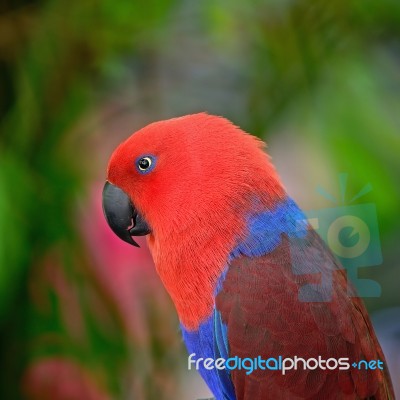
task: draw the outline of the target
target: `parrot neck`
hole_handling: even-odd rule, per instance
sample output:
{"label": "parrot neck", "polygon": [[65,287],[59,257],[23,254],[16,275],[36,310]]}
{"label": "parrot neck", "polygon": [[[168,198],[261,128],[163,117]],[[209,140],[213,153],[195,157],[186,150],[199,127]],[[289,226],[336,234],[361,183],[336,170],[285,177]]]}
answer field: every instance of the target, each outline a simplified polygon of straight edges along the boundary
{"label": "parrot neck", "polygon": [[[216,230],[214,226],[208,226],[206,221],[200,235],[198,231],[193,233],[185,231],[173,245],[169,244],[170,240],[150,235],[148,241],[158,273],[174,303],[181,323],[188,331],[196,331],[200,325],[213,313],[215,297],[220,287],[229,262],[234,258],[244,255],[251,257],[257,257],[273,251],[280,243],[282,234],[287,234],[289,238],[303,236],[307,229],[307,223],[304,215],[292,199],[285,197],[269,208],[260,209],[260,205],[254,206],[255,210],[251,213],[247,212],[248,217],[240,220],[235,213],[229,213]],[[167,235],[169,238],[178,236]]]}
{"label": "parrot neck", "polygon": [[229,252],[236,245],[233,237],[222,241],[220,235],[205,235],[200,238],[188,235],[176,242],[174,247],[164,245],[162,241],[149,234],[148,243],[157,271],[176,308],[181,324],[189,331],[197,330],[202,321],[206,320],[213,311],[215,290],[218,280],[227,264]]}

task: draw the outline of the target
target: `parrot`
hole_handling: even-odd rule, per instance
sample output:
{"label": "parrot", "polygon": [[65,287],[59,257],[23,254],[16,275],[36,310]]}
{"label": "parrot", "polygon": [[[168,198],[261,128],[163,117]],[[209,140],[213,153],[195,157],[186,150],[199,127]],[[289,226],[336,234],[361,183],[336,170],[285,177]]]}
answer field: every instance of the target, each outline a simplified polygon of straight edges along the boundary
{"label": "parrot", "polygon": [[[145,236],[157,272],[176,309],[183,340],[200,374],[217,400],[299,399],[394,399],[392,384],[382,351],[364,304],[347,278],[345,270],[309,222],[303,212],[286,191],[261,139],[246,132],[225,118],[201,112],[152,123],[137,131],[116,147],[109,160],[102,198],[103,211],[109,227],[123,241],[137,247],[135,236]],[[211,367],[204,360],[236,360],[237,365]],[[245,368],[246,363],[255,362],[261,358],[268,361],[269,368]],[[283,372],[283,359],[289,368]],[[296,368],[290,363],[297,358]]]}

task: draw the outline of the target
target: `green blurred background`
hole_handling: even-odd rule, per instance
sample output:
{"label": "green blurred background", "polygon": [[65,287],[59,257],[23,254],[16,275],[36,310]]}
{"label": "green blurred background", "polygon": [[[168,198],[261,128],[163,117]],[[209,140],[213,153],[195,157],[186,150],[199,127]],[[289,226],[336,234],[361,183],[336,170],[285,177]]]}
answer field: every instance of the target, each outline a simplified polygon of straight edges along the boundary
{"label": "green blurred background", "polygon": [[[258,0],[251,2],[244,0],[160,0],[117,2],[110,0],[89,0],[78,2],[19,0],[0,0],[0,399],[78,400],[129,399],[196,399],[209,393],[196,374],[187,372],[185,353],[172,304],[157,278],[145,245],[140,252],[117,240],[104,223],[100,202],[107,161],[114,147],[135,130],[152,121],[194,112],[204,111],[225,116],[248,131],[265,139],[288,191],[306,211],[334,206],[315,190],[320,186],[340,200],[339,173],[349,174],[344,205],[369,182],[373,189],[354,204],[374,203],[377,209],[383,260],[382,265],[360,269],[360,276],[380,282],[382,295],[365,299],[371,314],[400,306],[399,283],[400,193],[400,2],[396,0]],[[391,329],[394,317],[380,318],[378,330]],[[393,380],[400,381],[400,357],[394,361]],[[394,354],[400,355],[400,342],[394,345]]]}

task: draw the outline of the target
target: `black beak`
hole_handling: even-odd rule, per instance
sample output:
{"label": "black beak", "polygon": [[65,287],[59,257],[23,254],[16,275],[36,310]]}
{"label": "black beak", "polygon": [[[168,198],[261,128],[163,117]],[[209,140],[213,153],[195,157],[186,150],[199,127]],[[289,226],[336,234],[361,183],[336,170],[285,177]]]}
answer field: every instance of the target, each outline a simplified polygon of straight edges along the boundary
{"label": "black beak", "polygon": [[120,238],[126,242],[138,247],[140,247],[132,238],[132,236],[141,236],[149,234],[151,230],[146,222],[133,206],[127,194],[122,190],[107,181],[103,189],[103,193],[102,197],[103,201],[103,211],[106,219],[113,232]]}

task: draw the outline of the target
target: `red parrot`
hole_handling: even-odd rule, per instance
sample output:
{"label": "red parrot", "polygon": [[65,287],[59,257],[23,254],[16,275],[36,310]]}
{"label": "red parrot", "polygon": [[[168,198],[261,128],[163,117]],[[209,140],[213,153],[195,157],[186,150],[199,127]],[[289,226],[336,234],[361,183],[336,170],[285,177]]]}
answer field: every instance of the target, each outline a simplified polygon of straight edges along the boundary
{"label": "red parrot", "polygon": [[200,113],[150,124],[132,135],[115,150],[110,160],[103,195],[103,210],[110,227],[122,240],[137,246],[132,236],[145,235],[158,273],[177,310],[183,337],[189,353],[189,365],[196,366],[217,400],[299,399],[395,399],[383,354],[363,303],[347,281],[345,271],[307,221],[305,215],[287,194],[264,148],[264,143],[221,117]]}

